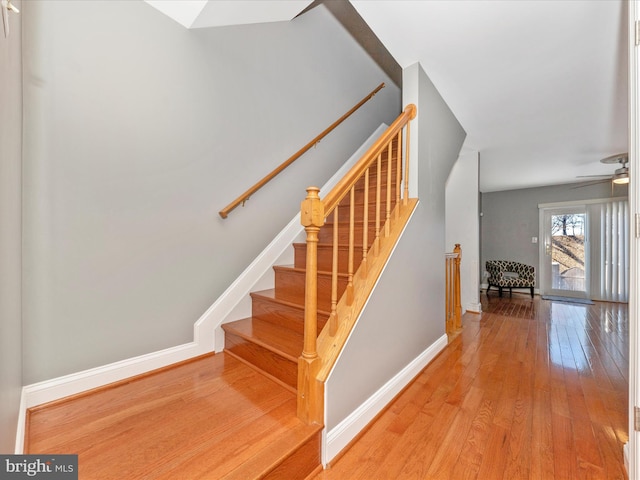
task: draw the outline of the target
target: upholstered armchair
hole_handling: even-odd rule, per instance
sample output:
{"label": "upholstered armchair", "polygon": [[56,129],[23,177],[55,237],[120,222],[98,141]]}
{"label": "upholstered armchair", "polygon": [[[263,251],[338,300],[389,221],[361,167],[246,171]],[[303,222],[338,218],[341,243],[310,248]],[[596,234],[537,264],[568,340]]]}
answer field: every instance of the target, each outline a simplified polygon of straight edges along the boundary
{"label": "upholstered armchair", "polygon": [[490,260],[486,262],[486,270],[489,274],[488,281],[487,294],[492,286],[498,287],[500,297],[502,297],[502,288],[508,288],[512,296],[512,288],[529,288],[532,299],[534,294],[535,278],[535,267],[513,261],[495,260]]}

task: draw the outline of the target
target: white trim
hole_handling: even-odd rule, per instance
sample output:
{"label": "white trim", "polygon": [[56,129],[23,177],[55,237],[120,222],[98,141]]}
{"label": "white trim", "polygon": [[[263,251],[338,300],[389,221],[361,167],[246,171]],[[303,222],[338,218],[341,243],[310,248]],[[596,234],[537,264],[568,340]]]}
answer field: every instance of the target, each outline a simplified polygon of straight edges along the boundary
{"label": "white trim", "polygon": [[26,401],[25,396],[24,389],[22,390],[20,402],[18,420],[17,424],[15,446],[14,450],[14,454],[24,454],[24,441],[26,430],[26,408],[25,403]]}
{"label": "white trim", "polygon": [[[102,366],[29,385],[23,387],[16,436],[16,453],[23,450],[25,428],[26,410],[35,406],[106,385],[214,351],[221,351],[224,347],[224,338],[220,325],[225,322],[240,302],[246,298],[253,287],[275,263],[282,254],[303,230],[297,214],[287,226],[194,324],[194,341],[189,343],[127,359]],[[330,190],[362,156],[388,126],[382,124],[374,132],[326,184],[322,187],[322,191]]]}
{"label": "white trim", "polygon": [[223,323],[239,319],[237,318],[228,318],[236,307],[248,296],[257,282],[269,271],[286,249],[291,247],[292,243],[302,230],[298,214],[288,224],[245,270],[209,308],[194,325],[194,339],[195,343],[206,342],[211,342],[213,351],[219,352],[224,349],[224,335],[219,328]]}
{"label": "white trim", "polygon": [[640,170],[640,158],[639,154],[640,138],[640,97],[640,82],[639,75],[640,71],[639,52],[638,48],[635,44],[635,36],[637,23],[640,19],[640,5],[638,0],[628,1],[628,43],[629,101],[629,167],[631,174],[631,180],[629,186],[629,202],[631,225],[630,233],[629,292],[629,376],[628,426],[629,438],[626,448],[625,463],[629,479],[636,479],[640,473],[640,434],[634,428],[635,420],[634,407],[639,405],[640,391],[640,353],[639,349],[640,333],[638,322],[640,310],[639,306],[640,296],[640,269],[637,264],[640,257],[640,241],[633,231],[636,215],[640,214],[640,190],[638,180],[638,174]]}
{"label": "white trim", "polygon": [[628,442],[623,445],[623,458],[625,469],[628,475],[629,469],[629,442]]}
{"label": "white trim", "polygon": [[394,399],[396,395],[420,373],[447,345],[448,340],[446,334],[438,339],[421,354],[390,380],[339,424],[326,434],[326,442],[323,451],[323,465],[325,466],[351,442],[356,435],[366,427],[380,411]]}
{"label": "white trim", "polygon": [[480,302],[476,303],[469,303],[466,308],[466,312],[473,313],[477,314],[482,313],[482,309],[481,304]]}
{"label": "white trim", "polygon": [[23,387],[24,405],[26,409],[48,402],[86,391],[177,363],[212,351],[212,347],[193,342],[177,346],[109,364],[37,383]]}
{"label": "white trim", "polygon": [[[577,298],[591,298],[591,241],[592,237],[590,215],[587,205],[601,204],[605,202],[600,200],[565,202],[560,202],[562,206],[552,207],[539,207],[539,221],[538,264],[537,281],[542,295],[556,295]],[[565,214],[571,214],[584,215],[584,242],[585,280],[584,290],[554,289],[552,279],[552,216]],[[614,199],[605,199],[606,202]]]}

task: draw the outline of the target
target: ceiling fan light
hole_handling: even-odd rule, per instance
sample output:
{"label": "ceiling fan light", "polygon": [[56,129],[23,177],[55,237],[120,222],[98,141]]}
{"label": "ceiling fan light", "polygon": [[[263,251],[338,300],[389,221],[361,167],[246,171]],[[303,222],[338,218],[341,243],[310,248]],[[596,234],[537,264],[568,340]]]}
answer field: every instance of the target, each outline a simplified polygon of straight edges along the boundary
{"label": "ceiling fan light", "polygon": [[616,170],[614,175],[613,176],[613,183],[618,184],[628,184],[629,182],[629,174],[628,169],[627,167],[623,167]]}
{"label": "ceiling fan light", "polygon": [[613,179],[613,183],[618,184],[628,184],[629,182],[629,178],[628,174],[625,173],[625,174],[616,175]]}
{"label": "ceiling fan light", "polygon": [[623,164],[621,168],[616,169],[612,178],[613,183],[618,185],[629,184],[629,170],[626,165],[628,162],[628,153],[623,153],[606,157],[608,158],[601,159],[601,163],[610,164],[618,163]]}

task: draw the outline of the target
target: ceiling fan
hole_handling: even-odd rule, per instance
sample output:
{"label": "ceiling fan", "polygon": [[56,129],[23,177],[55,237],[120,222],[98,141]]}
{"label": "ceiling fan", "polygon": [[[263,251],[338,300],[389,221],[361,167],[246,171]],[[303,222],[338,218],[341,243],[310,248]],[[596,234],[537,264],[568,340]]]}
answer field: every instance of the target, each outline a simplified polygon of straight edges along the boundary
{"label": "ceiling fan", "polygon": [[604,164],[621,164],[621,167],[616,169],[612,175],[586,175],[576,177],[578,178],[588,178],[599,177],[604,179],[597,181],[582,186],[585,186],[606,182],[611,180],[613,184],[618,185],[629,184],[629,171],[627,166],[628,160],[628,153],[620,153],[604,158],[599,161]]}

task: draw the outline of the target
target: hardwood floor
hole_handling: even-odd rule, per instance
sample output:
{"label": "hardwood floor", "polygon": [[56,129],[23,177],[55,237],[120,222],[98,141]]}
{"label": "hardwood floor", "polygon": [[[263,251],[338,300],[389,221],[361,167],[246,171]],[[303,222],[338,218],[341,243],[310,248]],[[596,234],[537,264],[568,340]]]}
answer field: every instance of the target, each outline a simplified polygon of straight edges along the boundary
{"label": "hardwood floor", "polygon": [[[628,341],[627,305],[596,302],[593,306],[554,303],[514,293],[513,298],[482,295],[483,315],[465,314],[462,332],[390,405],[331,467],[311,478],[348,480],[425,479],[626,479],[621,446],[627,441]],[[266,461],[261,452],[273,454],[275,450],[318,432],[295,420],[295,395],[226,354],[204,357],[175,368],[64,402],[31,410],[25,453],[79,453],[80,479],[191,479],[249,478]],[[296,480],[305,478],[292,469],[274,477]],[[310,442],[306,455],[317,456],[317,446]]]}
{"label": "hardwood floor", "polygon": [[[295,478],[301,464],[310,471],[320,464],[319,449],[319,427],[303,425],[296,417],[296,395],[227,354],[222,353],[203,357],[185,364],[66,401],[46,405],[30,410],[25,453],[71,453],[79,455],[79,478],[85,480],[180,479],[256,479],[261,472],[276,471],[275,478]],[[302,460],[292,452],[301,442],[306,442]],[[276,468],[269,463],[286,456],[287,460]]]}
{"label": "hardwood floor", "polygon": [[315,476],[313,480],[344,479],[513,479],[626,479],[621,446],[627,442],[628,376],[628,325],[627,304],[597,303],[591,306],[552,302],[517,294],[502,299],[482,293],[483,315],[464,315],[462,332],[450,344],[395,400],[330,468]]}

